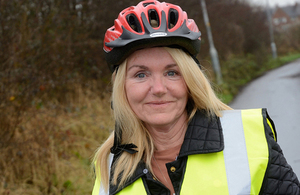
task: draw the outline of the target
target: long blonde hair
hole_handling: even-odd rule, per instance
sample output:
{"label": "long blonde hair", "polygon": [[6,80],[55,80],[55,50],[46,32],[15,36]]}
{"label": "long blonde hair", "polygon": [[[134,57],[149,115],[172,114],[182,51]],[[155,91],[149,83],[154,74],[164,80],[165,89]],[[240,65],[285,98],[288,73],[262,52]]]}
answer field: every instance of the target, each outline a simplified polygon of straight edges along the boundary
{"label": "long blonde hair", "polygon": [[[122,187],[125,183],[133,174],[138,164],[142,159],[145,163],[147,168],[152,172],[151,161],[154,150],[154,145],[151,136],[141,121],[132,110],[126,97],[125,83],[127,59],[119,66],[118,73],[113,75],[113,89],[112,98],[114,110],[113,111],[116,123],[118,123],[122,130],[122,144],[134,143],[138,148],[138,152],[134,154],[123,152],[113,165],[114,173],[111,177],[114,185],[117,183],[117,179],[120,179],[118,187]],[[219,100],[215,94],[207,78],[202,72],[191,56],[179,49],[165,47],[165,48],[177,63],[188,88],[189,94],[188,104],[193,106],[189,112],[189,120],[193,117],[197,109],[205,110],[208,116],[216,115],[220,117],[222,115],[221,111],[231,109],[231,108]],[[107,160],[110,153],[110,149],[113,145],[113,141],[114,137],[112,133],[103,145],[98,150],[95,155],[94,160],[96,171],[96,176],[100,178],[106,192],[109,186],[109,175],[108,162]],[[119,174],[122,177],[118,178]]]}

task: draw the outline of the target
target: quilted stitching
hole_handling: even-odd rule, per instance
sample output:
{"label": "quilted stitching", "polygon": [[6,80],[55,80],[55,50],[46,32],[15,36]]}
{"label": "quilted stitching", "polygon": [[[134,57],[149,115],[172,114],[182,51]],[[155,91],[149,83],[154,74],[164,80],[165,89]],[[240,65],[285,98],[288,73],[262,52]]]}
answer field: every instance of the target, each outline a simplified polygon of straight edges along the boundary
{"label": "quilted stitching", "polygon": [[290,165],[287,162],[279,145],[274,140],[271,136],[267,137],[270,145],[270,163],[267,172],[265,181],[265,185],[262,190],[263,191],[259,194],[268,195],[300,195],[300,185],[298,180]]}
{"label": "quilted stitching", "polygon": [[182,147],[180,152],[179,157],[196,153],[200,153],[217,152],[222,151],[224,147],[224,144],[222,130],[220,123],[219,118],[215,117],[216,118],[207,118],[204,114],[199,111],[198,111],[193,119],[190,123],[188,127]]}

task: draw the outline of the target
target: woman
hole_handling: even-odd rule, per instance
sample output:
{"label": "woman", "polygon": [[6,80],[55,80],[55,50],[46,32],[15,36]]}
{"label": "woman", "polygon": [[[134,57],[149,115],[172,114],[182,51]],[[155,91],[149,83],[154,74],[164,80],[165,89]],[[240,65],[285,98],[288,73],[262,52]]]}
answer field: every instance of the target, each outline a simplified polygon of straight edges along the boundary
{"label": "woman", "polygon": [[200,50],[200,33],[194,21],[187,18],[187,14],[177,6],[152,0],[141,1],[137,6],[125,9],[120,14],[113,27],[106,31],[104,49],[109,67],[113,73],[113,91],[112,95],[113,109],[116,124],[115,131],[99,149],[94,158],[96,178],[93,194],[219,194],[300,194],[300,187],[298,179],[286,162],[280,149],[276,142],[276,135],[274,126],[265,109],[235,111],[220,101],[215,95],[209,83],[199,67],[198,61],[195,57]]}

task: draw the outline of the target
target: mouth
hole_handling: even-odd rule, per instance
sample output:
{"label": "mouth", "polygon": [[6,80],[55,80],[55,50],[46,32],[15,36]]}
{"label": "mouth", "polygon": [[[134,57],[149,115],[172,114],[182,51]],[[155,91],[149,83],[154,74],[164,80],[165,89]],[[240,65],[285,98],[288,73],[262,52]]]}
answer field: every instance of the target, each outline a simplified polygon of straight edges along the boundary
{"label": "mouth", "polygon": [[172,103],[172,101],[150,101],[152,102],[147,102],[146,105],[150,105],[157,106],[166,105]]}

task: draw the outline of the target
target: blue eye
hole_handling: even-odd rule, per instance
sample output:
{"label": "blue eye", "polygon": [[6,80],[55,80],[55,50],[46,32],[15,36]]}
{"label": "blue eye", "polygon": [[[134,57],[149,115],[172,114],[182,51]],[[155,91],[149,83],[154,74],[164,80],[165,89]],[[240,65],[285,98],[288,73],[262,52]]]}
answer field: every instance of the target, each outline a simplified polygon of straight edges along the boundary
{"label": "blue eye", "polygon": [[174,71],[168,71],[167,74],[169,76],[176,76],[178,74]]}
{"label": "blue eye", "polygon": [[138,78],[145,78],[146,76],[146,74],[144,73],[140,73],[135,76]]}

